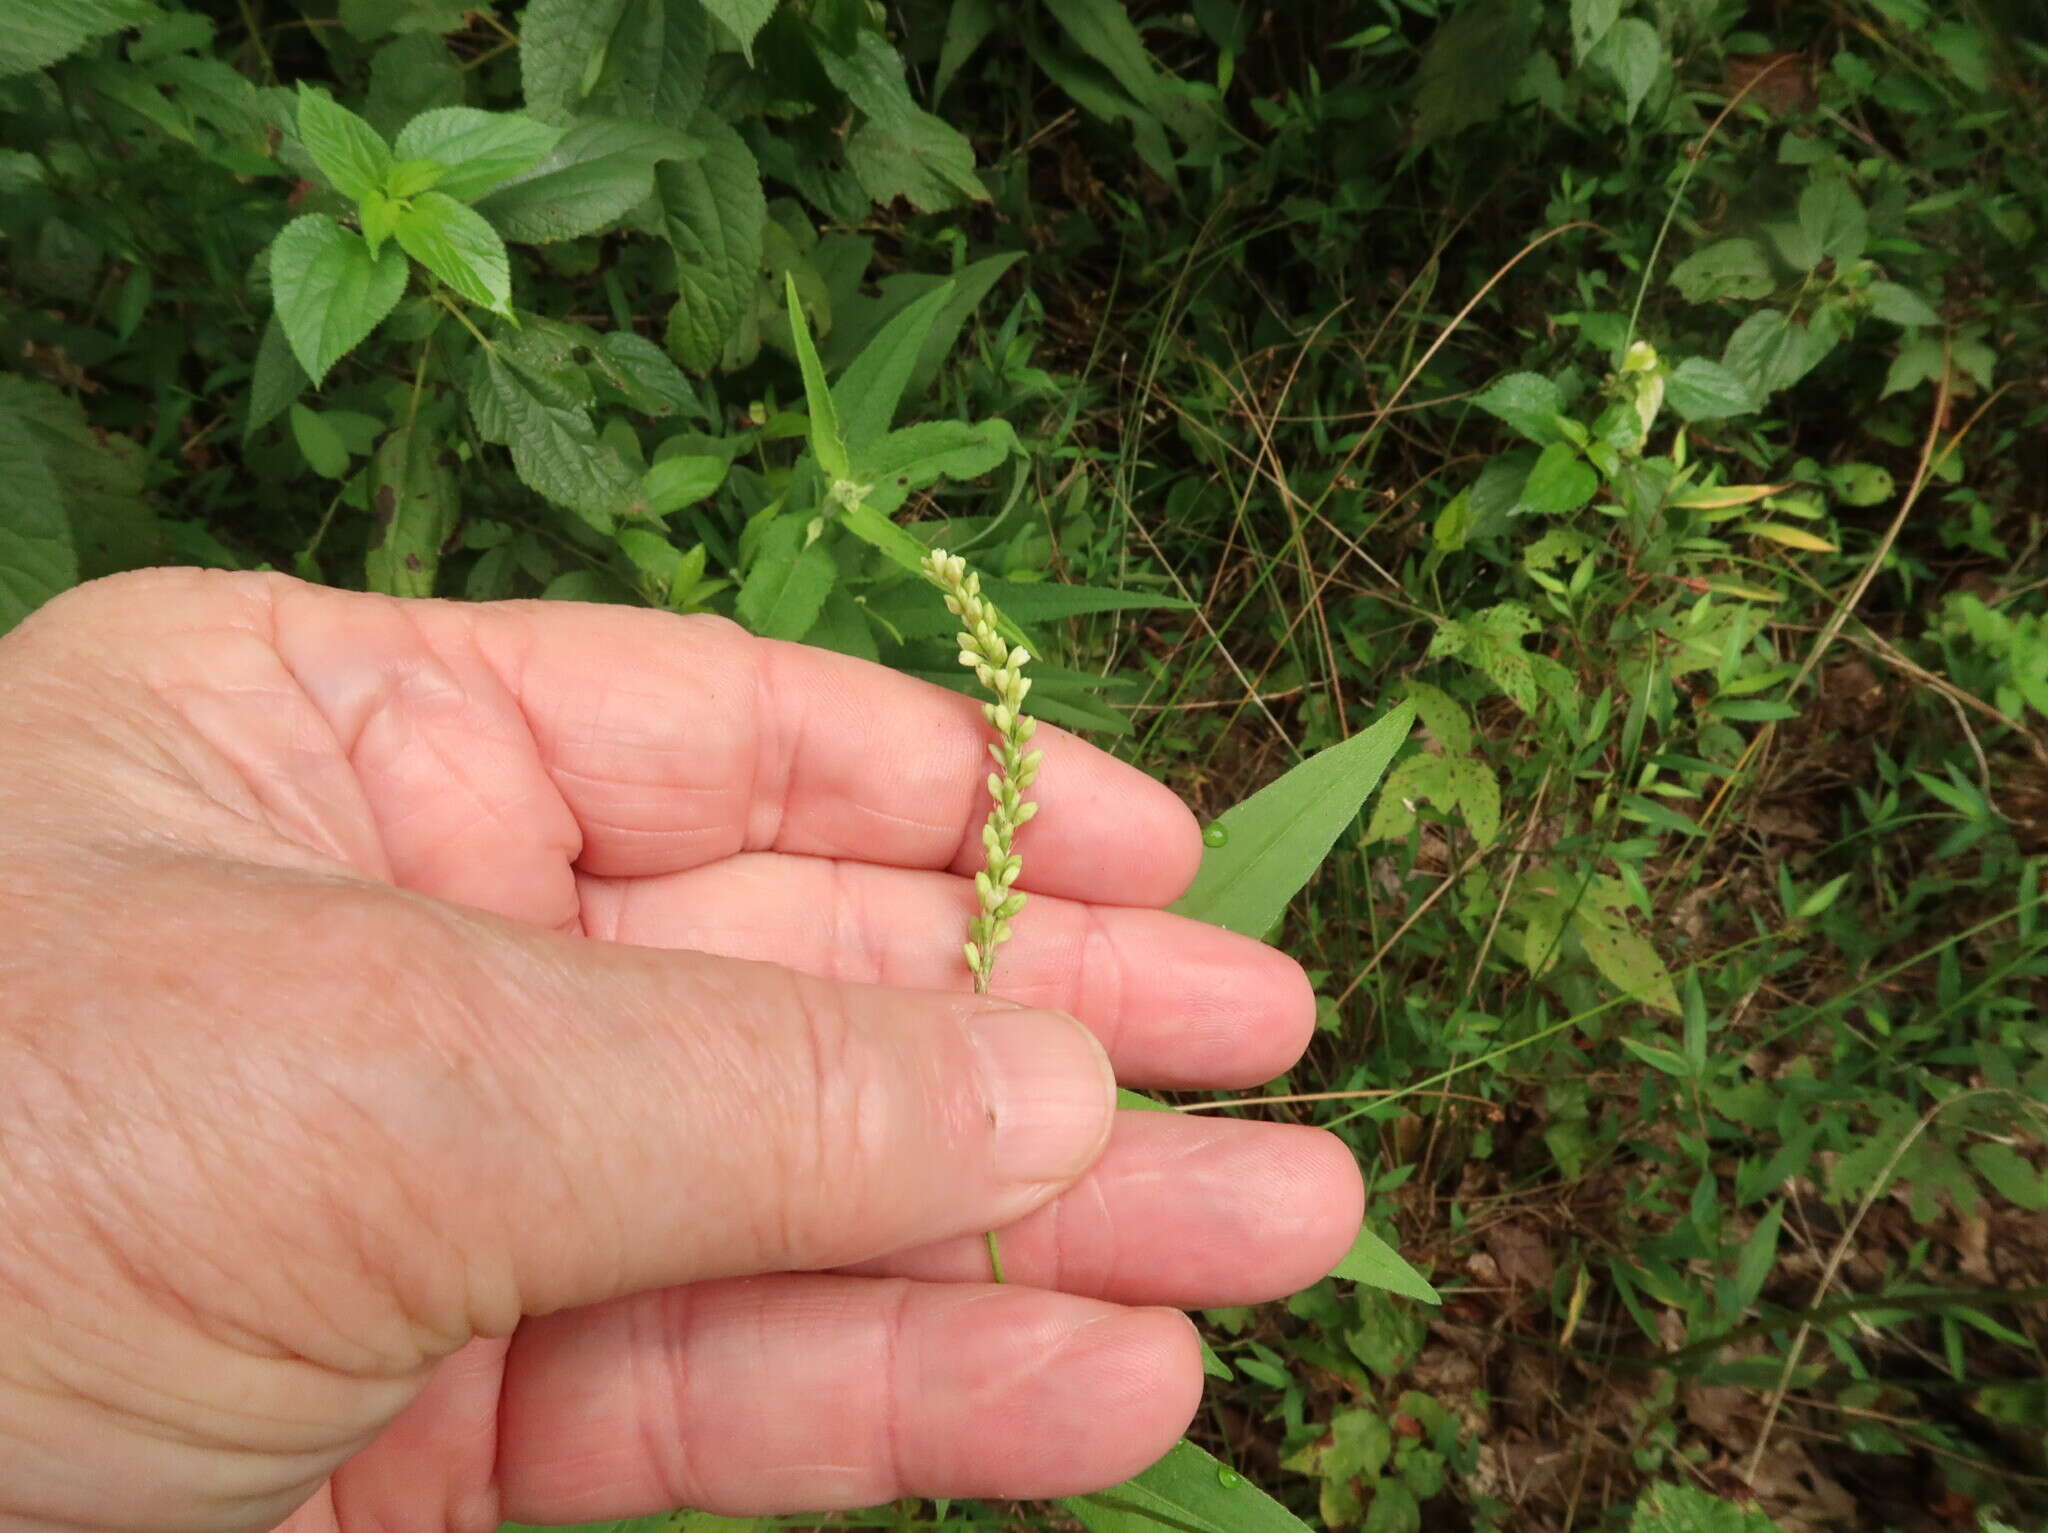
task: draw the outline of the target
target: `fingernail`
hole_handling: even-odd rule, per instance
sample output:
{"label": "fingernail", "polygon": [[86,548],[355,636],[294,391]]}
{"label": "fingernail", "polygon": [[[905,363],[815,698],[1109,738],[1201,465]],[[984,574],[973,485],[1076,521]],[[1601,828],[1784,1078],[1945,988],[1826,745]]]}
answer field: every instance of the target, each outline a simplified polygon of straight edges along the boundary
{"label": "fingernail", "polygon": [[1107,1056],[1093,1035],[1077,1021],[1059,1012],[1022,1010],[979,1015],[966,1028],[979,1056],[985,1101],[993,1122],[994,1166],[997,1176],[1016,1182],[1066,1181],[1080,1174],[1101,1155],[1114,1115],[1116,1084]]}

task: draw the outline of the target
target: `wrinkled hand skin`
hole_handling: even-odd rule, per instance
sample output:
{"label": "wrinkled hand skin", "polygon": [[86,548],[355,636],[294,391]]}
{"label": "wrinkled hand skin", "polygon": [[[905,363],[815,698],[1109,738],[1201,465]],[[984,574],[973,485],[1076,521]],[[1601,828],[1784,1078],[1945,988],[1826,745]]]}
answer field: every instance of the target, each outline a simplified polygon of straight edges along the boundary
{"label": "wrinkled hand skin", "polygon": [[[1225,1089],[1270,1078],[1304,1047],[1314,1008],[1300,969],[1262,946],[1162,913],[1200,857],[1195,823],[1164,788],[1049,728],[1039,816],[1019,841],[1032,900],[996,976],[1002,1002],[969,995],[958,943],[972,905],[984,733],[971,701],[836,655],[751,639],[723,621],[557,604],[402,603],[259,576],[161,570],[82,587],[0,640],[0,1529],[453,1530],[632,1516],[685,1505],[737,1514],[868,1506],[899,1495],[1040,1497],[1093,1490],[1135,1473],[1170,1446],[1199,1402],[1198,1343],[1178,1309],[1278,1297],[1327,1271],[1356,1229],[1361,1189],[1347,1149],[1310,1129],[1111,1111],[1109,1067],[1134,1084]],[[991,1285],[978,1231],[1000,1226],[1009,1284]]]}

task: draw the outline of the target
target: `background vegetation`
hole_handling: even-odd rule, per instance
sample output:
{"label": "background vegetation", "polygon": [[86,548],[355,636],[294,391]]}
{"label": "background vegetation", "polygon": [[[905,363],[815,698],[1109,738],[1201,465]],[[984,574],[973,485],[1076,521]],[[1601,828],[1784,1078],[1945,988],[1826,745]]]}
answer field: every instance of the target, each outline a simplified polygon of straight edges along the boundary
{"label": "background vegetation", "polygon": [[[1335,1126],[1369,1168],[1375,1223],[1446,1296],[1442,1310],[1331,1280],[1285,1304],[1207,1316],[1219,1368],[1195,1439],[1319,1526],[1371,1528],[2038,1528],[2048,1516],[2048,917],[2041,908],[2048,817],[2048,21],[2033,0],[1381,0],[1269,8],[1233,0],[533,0],[523,8],[440,0],[0,0],[0,627],[72,581],[153,561],[268,568],[395,593],[623,601],[705,610],[963,685],[906,550],[941,541],[972,556],[1034,643],[1037,710],[1130,755],[1212,814],[1407,700],[1424,724],[1282,930],[1325,997],[1317,1044],[1259,1111]],[[900,417],[841,409],[865,498],[813,453],[784,295],[791,278],[845,401],[906,391]],[[1056,1509],[900,1506],[849,1523],[1069,1527]]]}

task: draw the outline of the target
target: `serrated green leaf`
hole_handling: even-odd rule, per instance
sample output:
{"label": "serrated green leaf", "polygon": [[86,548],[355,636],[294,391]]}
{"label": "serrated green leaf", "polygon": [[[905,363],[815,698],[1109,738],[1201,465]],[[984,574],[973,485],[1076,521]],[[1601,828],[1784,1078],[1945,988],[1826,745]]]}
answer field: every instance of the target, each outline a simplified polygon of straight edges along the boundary
{"label": "serrated green leaf", "polygon": [[56,63],[101,36],[148,22],[158,15],[155,5],[140,0],[19,0],[6,6],[5,25],[0,27],[0,78],[26,74]]}
{"label": "serrated green leaf", "polygon": [[1732,299],[1757,299],[1767,296],[1777,284],[1762,246],[1748,238],[1732,238],[1704,247],[1673,268],[1669,283],[1690,303],[1706,303]]}
{"label": "serrated green leaf", "polygon": [[393,233],[400,246],[461,297],[495,313],[510,314],[510,269],[504,242],[495,229],[473,209],[443,193],[432,190],[412,199],[409,207],[397,218]]}
{"label": "serrated green leaf", "polygon": [[706,409],[674,362],[653,342],[632,332],[616,331],[600,336],[591,350],[591,367],[638,412],[657,420],[679,414],[697,418],[704,418]]}
{"label": "serrated green leaf", "polygon": [[341,193],[358,203],[384,190],[394,163],[390,148],[371,125],[355,113],[339,105],[323,91],[301,85],[297,98],[297,123],[299,135],[320,170]]}
{"label": "serrated green leaf", "polygon": [[1059,1504],[1091,1533],[1258,1533],[1308,1533],[1306,1526],[1265,1493],[1194,1444],[1183,1440],[1156,1464],[1133,1479],[1099,1494],[1065,1499]]}
{"label": "serrated green leaf", "polygon": [[1260,938],[1279,922],[1292,898],[1309,882],[1343,831],[1351,825],[1411,730],[1415,715],[1414,705],[1404,702],[1362,733],[1315,754],[1218,818],[1225,840],[1208,848],[1192,886],[1171,909],[1180,914]]}
{"label": "serrated green leaf", "polygon": [[435,161],[446,169],[432,188],[461,201],[474,201],[504,182],[537,166],[562,140],[565,129],[515,113],[489,112],[456,105],[426,112],[412,119],[396,137],[395,152],[405,161]]}
{"label": "serrated green leaf", "polygon": [[363,239],[324,214],[308,214],[287,225],[272,244],[269,261],[276,312],[295,356],[315,387],[322,382],[336,361],[358,345],[394,307],[405,290],[408,268],[404,255],[392,247],[373,257]]}
{"label": "serrated green leaf", "polygon": [[547,123],[568,123],[596,86],[630,0],[530,0],[520,21],[520,59],[522,83],[528,113]]}
{"label": "serrated green leaf", "polygon": [[778,0],[703,0],[703,9],[731,32],[748,61],[752,62],[752,43],[774,13]]}
{"label": "serrated green leaf", "polygon": [[1401,1258],[1397,1251],[1366,1226],[1361,1228],[1350,1250],[1332,1271],[1330,1276],[1367,1285],[1431,1304],[1441,1304],[1441,1298],[1435,1289]]}
{"label": "serrated green leaf", "polygon": [[546,245],[603,231],[654,195],[658,165],[694,158],[704,147],[697,137],[660,124],[601,118],[578,122],[529,169],[513,177],[477,203],[477,208],[508,241]]}
{"label": "serrated green leaf", "polygon": [[1651,1488],[1638,1503],[1629,1526],[1629,1533],[1775,1533],[1776,1523],[1759,1511],[1730,1503],[1689,1485],[1665,1485]]}
{"label": "serrated green leaf", "polygon": [[988,201],[988,192],[976,174],[973,147],[959,131],[935,115],[922,112],[894,121],[869,120],[848,139],[845,148],[847,164],[872,200],[885,204],[899,197],[921,212],[937,212],[969,202]]}
{"label": "serrated green leaf", "polygon": [[1801,196],[1798,214],[1801,231],[1823,256],[1842,266],[1861,257],[1868,243],[1868,218],[1861,201],[1845,182],[1832,176],[1814,181]]}
{"label": "serrated green leaf", "polygon": [[809,439],[813,455],[829,481],[845,481],[851,477],[852,469],[838,419],[835,403],[814,344],[793,273],[785,273],[787,311],[802,376],[809,419]]}
{"label": "serrated green leaf", "polygon": [[1624,92],[1624,118],[1632,121],[1655,82],[1664,64],[1665,49],[1655,27],[1641,17],[1626,17],[1615,24],[1589,56],[1589,61],[1607,70]]}
{"label": "serrated green leaf", "polygon": [[1415,704],[1420,721],[1440,743],[1447,754],[1455,756],[1471,755],[1477,739],[1467,710],[1438,687],[1408,679],[1402,683],[1403,695]]}
{"label": "serrated green leaf", "polygon": [[1565,410],[1563,394],[1558,385],[1542,375],[1524,372],[1504,376],[1474,398],[1472,403],[1505,423],[1518,434],[1541,446],[1548,446],[1563,439],[1556,420]]}
{"label": "serrated green leaf", "polygon": [[769,524],[738,595],[736,609],[741,621],[762,637],[795,640],[802,639],[816,621],[836,578],[836,567],[820,543],[806,543],[805,518],[786,515]]}
{"label": "serrated green leaf", "polygon": [[[0,411],[14,415],[56,479],[76,562],[76,578],[82,581],[159,562],[163,555],[156,516],[145,496],[142,455],[126,437],[96,429],[80,403],[55,387],[0,373]],[[13,486],[3,476],[0,485]]]}
{"label": "serrated green leaf", "polygon": [[1940,315],[1921,295],[1896,283],[1879,281],[1870,284],[1867,293],[1873,316],[1904,327],[1934,326],[1940,324]]}
{"label": "serrated green leaf", "polygon": [[1523,509],[1540,514],[1566,514],[1580,509],[1589,503],[1600,488],[1600,476],[1569,442],[1558,441],[1543,449],[1522,490],[1521,503]]}
{"label": "serrated green leaf", "polygon": [[705,374],[717,367],[743,314],[755,302],[768,208],[755,158],[740,135],[715,114],[706,111],[693,122],[691,133],[705,144],[705,154],[686,164],[664,164],[655,175],[665,231],[676,255],[679,296],[670,316],[667,338],[669,352],[688,369]]}
{"label": "serrated green leaf", "polygon": [[392,431],[378,448],[371,465],[370,494],[374,527],[365,560],[366,585],[370,590],[401,597],[431,597],[442,550],[459,522],[459,493],[454,454],[433,433],[411,424]]}
{"label": "serrated green leaf", "polygon": [[528,488],[577,513],[602,530],[610,530],[611,519],[629,508],[638,497],[639,479],[612,448],[602,443],[585,409],[544,399],[526,379],[495,355],[483,355],[468,401],[480,434],[510,447],[516,472]]}
{"label": "serrated green leaf", "polygon": [[42,604],[78,581],[78,564],[59,483],[25,420],[0,401],[0,481],[8,492],[0,498],[0,633],[9,630]]}

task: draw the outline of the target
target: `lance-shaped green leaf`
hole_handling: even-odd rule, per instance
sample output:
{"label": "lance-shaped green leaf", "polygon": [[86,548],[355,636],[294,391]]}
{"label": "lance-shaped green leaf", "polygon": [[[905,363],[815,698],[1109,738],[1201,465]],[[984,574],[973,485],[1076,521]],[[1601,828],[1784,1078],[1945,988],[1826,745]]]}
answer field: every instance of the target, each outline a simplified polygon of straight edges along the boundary
{"label": "lance-shaped green leaf", "polygon": [[297,119],[299,135],[320,170],[341,193],[358,203],[384,190],[394,164],[391,149],[371,125],[321,91],[301,86],[298,95]]}
{"label": "lance-shaped green leaf", "polygon": [[954,294],[954,283],[946,280],[892,317],[844,371],[833,391],[849,456],[860,461],[888,432],[938,316]]}
{"label": "lance-shaped green leaf", "polygon": [[287,226],[272,243],[270,267],[276,312],[295,356],[316,387],[337,361],[368,336],[398,302],[406,286],[408,267],[403,253],[391,247],[374,257],[363,239],[324,214],[307,214]]}
{"label": "lance-shaped green leaf", "polygon": [[1346,827],[1353,822],[1413,726],[1415,706],[1404,702],[1359,735],[1316,753],[1220,817],[1193,884],[1172,910],[1252,937],[1262,937],[1278,923],[1292,898],[1308,883]]}
{"label": "lance-shaped green leaf", "polygon": [[1441,1304],[1441,1298],[1435,1289],[1367,1226],[1362,1226],[1350,1250],[1329,1276],[1385,1290],[1430,1304]]}
{"label": "lance-shaped green leaf", "polygon": [[794,274],[785,274],[786,299],[793,338],[803,380],[810,423],[809,438],[812,451],[825,475],[832,481],[848,480],[852,470],[833,399],[804,314]]}
{"label": "lance-shaped green leaf", "polygon": [[397,136],[395,151],[405,161],[433,161],[445,168],[434,188],[461,201],[474,201],[504,182],[533,168],[561,142],[565,129],[518,114],[493,112],[458,106],[427,111],[413,118]]}
{"label": "lance-shaped green leaf", "polygon": [[1060,1504],[1091,1533],[1250,1533],[1309,1533],[1305,1524],[1241,1475],[1185,1439],[1155,1465],[1121,1485],[1093,1495],[1069,1498]]}
{"label": "lance-shaped green leaf", "polygon": [[504,243],[495,229],[476,211],[442,192],[430,191],[413,198],[408,208],[396,219],[393,233],[399,245],[458,295],[495,313],[510,315],[510,267]]}
{"label": "lance-shaped green leaf", "polygon": [[46,0],[7,5],[4,26],[0,26],[0,79],[28,73],[54,64],[100,36],[157,19],[161,13],[146,0]]}
{"label": "lance-shaped green leaf", "polygon": [[371,470],[371,512],[376,524],[366,556],[366,582],[368,589],[403,598],[432,596],[442,548],[454,531],[460,513],[454,455],[433,433],[414,425],[404,425],[388,435],[375,453]]}

